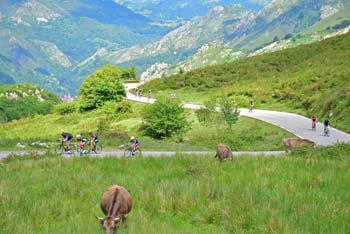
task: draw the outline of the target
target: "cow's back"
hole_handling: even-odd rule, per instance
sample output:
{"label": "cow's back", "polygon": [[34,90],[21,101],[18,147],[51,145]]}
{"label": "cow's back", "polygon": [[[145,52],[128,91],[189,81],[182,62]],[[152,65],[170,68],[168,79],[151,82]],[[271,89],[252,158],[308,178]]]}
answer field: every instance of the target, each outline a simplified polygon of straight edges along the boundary
{"label": "cow's back", "polygon": [[227,159],[232,160],[233,154],[232,156],[232,152],[230,148],[230,147],[224,144],[218,144],[216,147],[216,157],[218,157],[218,159]]}
{"label": "cow's back", "polygon": [[315,143],[311,141],[306,139],[292,138],[287,138],[283,139],[283,145],[288,148],[295,147],[312,146],[316,145],[315,144]]}
{"label": "cow's back", "polygon": [[[101,201],[101,208],[105,215],[107,216],[113,214],[108,214],[108,213],[111,208],[111,206],[118,206],[116,210],[118,214],[128,214],[130,211],[132,207],[132,201],[130,193],[124,188],[124,187],[113,184],[103,193]],[[117,213],[112,215],[117,216]]]}

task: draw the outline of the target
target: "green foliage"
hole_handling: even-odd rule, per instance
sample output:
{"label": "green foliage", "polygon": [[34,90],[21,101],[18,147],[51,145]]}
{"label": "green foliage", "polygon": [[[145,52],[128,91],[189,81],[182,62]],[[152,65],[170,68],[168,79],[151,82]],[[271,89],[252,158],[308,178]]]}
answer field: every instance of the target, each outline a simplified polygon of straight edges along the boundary
{"label": "green foliage", "polygon": [[239,112],[237,109],[233,109],[230,101],[226,97],[222,97],[219,104],[214,99],[208,101],[204,104],[203,108],[196,110],[195,111],[198,121],[205,126],[221,124],[224,120],[230,128],[238,121],[239,116]]}
{"label": "green foliage", "polygon": [[54,112],[60,114],[60,115],[64,115],[76,112],[77,110],[77,103],[75,102],[64,102],[59,104],[54,107]]}
{"label": "green foliage", "polygon": [[0,122],[5,122],[23,118],[36,115],[37,114],[41,114],[45,115],[51,112],[55,104],[61,102],[58,98],[52,94],[41,89],[40,87],[27,84],[23,84],[19,85],[13,85],[5,86],[7,85],[0,86]]}
{"label": "green foliage", "polygon": [[230,129],[234,123],[235,124],[238,120],[239,116],[239,111],[235,107],[234,110],[231,103],[227,98],[223,97],[221,101],[221,106],[220,108],[223,114],[224,119],[229,127]]}
{"label": "green foliage", "polygon": [[127,69],[123,69],[123,72],[122,77],[121,77],[124,82],[127,82],[136,81],[136,67],[134,66],[130,67],[132,68]]}
{"label": "green foliage", "polygon": [[106,101],[120,101],[126,94],[125,90],[121,81],[121,77],[123,76],[124,72],[120,68],[110,65],[106,65],[94,73],[86,79],[84,81],[79,91],[80,99],[80,110],[85,111],[92,110],[97,108],[103,106]]}
{"label": "green foliage", "polygon": [[169,99],[162,99],[158,100],[152,105],[146,107],[143,112],[142,118],[144,122],[144,126],[147,135],[159,139],[167,137],[178,136],[182,135],[189,129],[190,123],[186,119],[185,110],[176,100],[167,98]]}
{"label": "green foliage", "polygon": [[331,27],[336,30],[342,29],[350,25],[350,20],[343,20],[341,23],[337,24],[335,26]]}
{"label": "green foliage", "polygon": [[217,110],[216,111],[217,104],[215,99],[211,99],[207,101],[206,101],[203,106],[202,108],[195,110],[196,115],[199,122],[204,125],[207,126],[214,124],[216,124],[222,120],[221,116]]}

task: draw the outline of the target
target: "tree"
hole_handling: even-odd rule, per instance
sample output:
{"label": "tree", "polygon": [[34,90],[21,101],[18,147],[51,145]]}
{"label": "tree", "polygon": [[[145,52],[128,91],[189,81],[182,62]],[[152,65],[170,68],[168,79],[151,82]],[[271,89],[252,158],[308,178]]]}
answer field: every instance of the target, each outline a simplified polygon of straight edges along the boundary
{"label": "tree", "polygon": [[223,116],[225,120],[229,127],[230,129],[234,123],[235,124],[238,121],[239,115],[240,112],[236,109],[238,108],[232,108],[231,102],[226,98],[223,98],[221,102],[221,110],[223,114]]}
{"label": "tree", "polygon": [[167,137],[180,136],[189,130],[190,123],[186,120],[185,109],[174,99],[167,98],[157,100],[154,104],[146,107],[143,112],[142,116],[147,136],[148,135],[154,138],[161,139]]}
{"label": "tree", "polygon": [[118,102],[122,100],[123,97],[125,97],[126,93],[125,89],[121,81],[121,77],[123,76],[123,70],[115,66],[110,65],[106,65],[85,79],[83,83],[78,92],[80,96],[80,110],[85,111],[92,110],[97,108],[103,106],[106,101],[114,101]]}
{"label": "tree", "polygon": [[238,120],[239,116],[239,112],[236,108],[232,108],[232,105],[230,101],[225,97],[223,97],[219,105],[217,105],[215,101],[210,101],[206,103],[204,107],[200,109],[195,111],[196,115],[199,122],[205,125],[211,125],[225,121],[229,127],[230,129]]}

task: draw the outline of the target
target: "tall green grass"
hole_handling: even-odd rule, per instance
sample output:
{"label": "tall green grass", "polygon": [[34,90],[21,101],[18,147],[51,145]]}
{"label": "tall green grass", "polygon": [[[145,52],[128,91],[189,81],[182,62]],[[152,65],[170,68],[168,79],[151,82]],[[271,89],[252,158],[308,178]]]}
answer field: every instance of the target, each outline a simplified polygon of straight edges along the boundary
{"label": "tall green grass", "polygon": [[[137,158],[133,159],[77,157],[69,160],[51,155],[41,156],[30,155],[25,159],[14,158],[0,165],[0,233],[87,233],[103,233],[94,215],[103,216],[99,206],[102,193],[113,181],[131,190],[134,206],[129,216],[129,233],[257,233],[348,233],[350,229],[350,209],[349,178],[350,174],[349,145],[339,145],[334,147],[296,150],[290,155],[278,157],[236,157],[233,161],[221,162],[214,160],[213,156],[181,156],[157,158]],[[127,233],[122,228],[119,233]]]}

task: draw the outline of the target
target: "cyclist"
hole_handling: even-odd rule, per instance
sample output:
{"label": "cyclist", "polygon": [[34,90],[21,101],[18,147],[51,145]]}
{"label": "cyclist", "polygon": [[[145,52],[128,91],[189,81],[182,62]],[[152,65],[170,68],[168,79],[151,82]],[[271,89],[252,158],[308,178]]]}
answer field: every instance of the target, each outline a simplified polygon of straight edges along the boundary
{"label": "cyclist", "polygon": [[62,139],[64,143],[65,147],[65,150],[69,150],[70,148],[70,144],[73,138],[73,135],[70,133],[62,132]]}
{"label": "cyclist", "polygon": [[80,149],[81,153],[84,153],[85,147],[85,143],[86,145],[87,140],[86,138],[81,136],[82,135],[78,135],[76,136],[78,144],[81,150]]}
{"label": "cyclist", "polygon": [[329,132],[330,122],[328,118],[327,117],[324,122],[324,129],[325,135],[328,130]]}
{"label": "cyclist", "polygon": [[253,100],[252,99],[249,103],[249,111],[251,112],[253,110],[254,104]]}
{"label": "cyclist", "polygon": [[136,139],[133,135],[130,139],[130,146],[132,151],[132,155],[136,154],[135,153],[136,148],[138,147],[139,143],[138,139]]}
{"label": "cyclist", "polygon": [[312,130],[316,130],[316,128],[317,116],[316,115],[312,115],[311,117],[312,123]]}
{"label": "cyclist", "polygon": [[237,104],[235,100],[233,100],[232,103],[232,107],[234,110],[237,109]]}
{"label": "cyclist", "polygon": [[152,93],[150,88],[148,91],[148,101],[151,97],[151,95]]}
{"label": "cyclist", "polygon": [[91,143],[91,147],[92,151],[96,151],[95,150],[96,145],[99,140],[98,136],[94,133],[93,132],[89,132],[90,137],[92,138]]}

